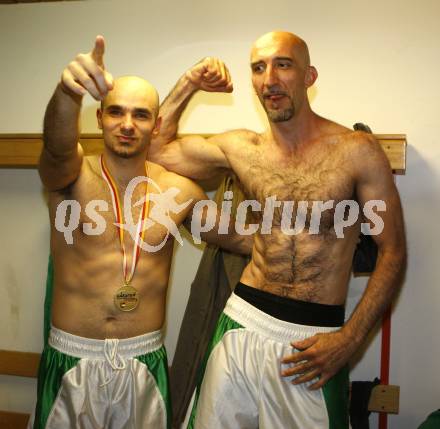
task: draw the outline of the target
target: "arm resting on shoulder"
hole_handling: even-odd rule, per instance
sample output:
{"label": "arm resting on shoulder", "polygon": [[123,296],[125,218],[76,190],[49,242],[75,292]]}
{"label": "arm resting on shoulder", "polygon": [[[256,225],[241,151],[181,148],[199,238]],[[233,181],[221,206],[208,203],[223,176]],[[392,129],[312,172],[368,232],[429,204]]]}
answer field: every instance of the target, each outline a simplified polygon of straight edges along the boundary
{"label": "arm resting on shoulder", "polygon": [[184,222],[184,226],[191,234],[196,244],[199,244],[201,240],[220,247],[225,250],[235,253],[246,255],[251,255],[254,241],[253,235],[248,234],[246,235],[237,233],[235,226],[235,220],[232,216],[228,219],[221,221],[221,211],[214,201],[209,198],[198,185],[194,184],[197,189],[197,197],[193,202],[193,206],[191,211]]}

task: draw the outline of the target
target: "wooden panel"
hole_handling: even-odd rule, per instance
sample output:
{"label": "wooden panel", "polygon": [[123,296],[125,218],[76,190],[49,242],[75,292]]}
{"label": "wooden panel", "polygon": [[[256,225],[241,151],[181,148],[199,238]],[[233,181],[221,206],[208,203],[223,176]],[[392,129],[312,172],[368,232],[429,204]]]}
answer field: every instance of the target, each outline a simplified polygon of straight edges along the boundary
{"label": "wooden panel", "polygon": [[406,170],[406,152],[407,146],[406,135],[402,134],[391,135],[379,134],[375,134],[375,136],[378,140],[387,156],[390,162],[392,168],[396,173],[400,174],[404,174]]}
{"label": "wooden panel", "polygon": [[[27,167],[35,168],[37,164],[42,149],[43,143],[41,134],[0,134],[0,167],[18,168]],[[84,149],[85,155],[95,155],[101,153],[103,148],[103,143],[101,134],[85,134],[80,137],[80,142]]]}
{"label": "wooden panel", "polygon": [[27,377],[37,377],[40,357],[40,354],[36,353],[24,352],[10,351],[0,350],[0,374]]}
{"label": "wooden panel", "polygon": [[[36,353],[10,351],[0,350],[0,375],[7,375],[37,378],[38,369],[40,358],[40,354]],[[6,411],[0,411],[0,429],[25,429],[30,416],[29,414]]]}
{"label": "wooden panel", "polygon": [[42,146],[42,142],[41,135],[32,134],[24,135],[16,134],[18,135],[1,135],[0,140],[0,166],[5,167],[35,167],[38,161],[38,159]]}
{"label": "wooden panel", "polygon": [[30,416],[29,414],[10,412],[0,411],[0,429],[25,429]]}
{"label": "wooden panel", "polygon": [[370,397],[368,405],[368,410],[376,412],[384,413],[399,414],[399,408],[400,386],[392,385],[377,385],[373,387]]}
{"label": "wooden panel", "polygon": [[50,2],[69,1],[79,1],[77,0],[0,0],[0,4],[8,4],[27,3],[41,3]]}
{"label": "wooden panel", "polygon": [[[36,167],[42,146],[42,138],[41,134],[0,134],[0,167],[19,168],[31,168]],[[383,148],[390,162],[392,169],[397,173],[404,174],[406,167],[406,135],[402,134],[377,134],[376,136]],[[102,138],[101,134],[83,134],[80,140],[86,155],[95,155],[101,153],[103,146]],[[211,136],[206,133],[205,137]]]}

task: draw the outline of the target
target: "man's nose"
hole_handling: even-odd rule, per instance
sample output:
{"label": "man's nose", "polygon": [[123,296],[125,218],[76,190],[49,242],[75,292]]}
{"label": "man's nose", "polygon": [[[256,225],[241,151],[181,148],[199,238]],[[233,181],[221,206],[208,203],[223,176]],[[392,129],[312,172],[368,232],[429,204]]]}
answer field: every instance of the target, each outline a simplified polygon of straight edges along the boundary
{"label": "man's nose", "polygon": [[122,118],[121,127],[122,129],[128,131],[133,130],[134,126],[134,125],[131,114],[127,114]]}
{"label": "man's nose", "polygon": [[268,65],[265,71],[264,81],[264,85],[267,87],[270,87],[277,83],[277,79],[276,70],[270,65]]}

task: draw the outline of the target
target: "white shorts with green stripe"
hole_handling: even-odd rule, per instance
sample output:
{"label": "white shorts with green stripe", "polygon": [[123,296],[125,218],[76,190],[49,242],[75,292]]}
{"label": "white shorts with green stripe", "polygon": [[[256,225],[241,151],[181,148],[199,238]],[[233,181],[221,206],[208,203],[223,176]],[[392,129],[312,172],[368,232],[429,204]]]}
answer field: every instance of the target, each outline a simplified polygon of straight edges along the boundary
{"label": "white shorts with green stripe", "polygon": [[290,343],[308,338],[319,332],[331,332],[339,328],[301,325],[280,320],[266,314],[236,295],[232,294],[218,323],[200,374],[203,379],[196,394],[195,403],[188,427],[198,429],[343,429],[349,428],[348,417],[348,396],[349,390],[348,369],[344,368],[320,389],[312,391],[307,388],[313,381],[305,384],[295,385],[291,383],[293,377],[284,377],[280,375],[285,366],[281,364],[281,359],[295,351]]}
{"label": "white shorts with green stripe", "polygon": [[43,352],[39,370],[37,403],[33,428],[57,429],[74,428],[138,429],[142,428],[167,429],[171,427],[167,358],[160,330],[131,338],[98,340],[79,337],[52,327],[49,338],[49,344]]}

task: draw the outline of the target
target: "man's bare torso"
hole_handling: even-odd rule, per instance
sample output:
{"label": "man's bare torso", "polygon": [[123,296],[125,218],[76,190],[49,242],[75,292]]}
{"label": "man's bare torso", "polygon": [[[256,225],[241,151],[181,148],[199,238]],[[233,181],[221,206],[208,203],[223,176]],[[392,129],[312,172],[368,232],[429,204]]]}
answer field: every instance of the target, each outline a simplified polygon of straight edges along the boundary
{"label": "man's bare torso", "polygon": [[[109,187],[101,176],[98,157],[91,157],[84,160],[80,175],[76,182],[64,192],[51,192],[49,198],[49,207],[51,226],[51,250],[54,261],[55,282],[52,312],[52,324],[58,328],[74,334],[91,338],[123,338],[135,336],[162,328],[165,315],[166,294],[173,247],[173,237],[169,236],[164,246],[159,251],[151,253],[142,251],[131,284],[139,292],[139,304],[132,312],[123,312],[116,308],[113,301],[116,291],[124,284],[122,255]],[[80,225],[73,233],[73,245],[66,244],[64,235],[54,228],[56,210],[59,203],[67,199],[78,201],[81,206]],[[92,200],[105,200],[108,204],[108,211],[99,212],[105,219],[106,229],[100,236],[87,235],[83,231],[83,224],[93,222],[85,213],[85,206]],[[163,191],[170,187],[169,173],[155,164],[149,163],[149,175]],[[166,236],[167,228],[156,224],[146,230],[144,241],[152,246],[160,245]],[[131,267],[134,242],[129,233],[125,233],[124,238],[127,257],[127,266]],[[132,205],[145,195],[145,182],[136,188],[132,198]],[[171,213],[171,218],[177,225],[181,224],[186,215],[186,211],[175,215]],[[141,209],[140,207],[132,207],[133,221],[137,222]],[[123,205],[124,189],[119,187],[118,191]],[[148,192],[158,192],[150,187]]]}
{"label": "man's bare torso", "polygon": [[[247,139],[234,142],[223,148],[230,164],[240,181],[247,198],[256,200],[262,204],[262,212],[255,212],[256,222],[260,224],[266,198],[273,197],[284,203],[274,211],[271,233],[263,234],[259,231],[255,238],[252,259],[242,275],[241,281],[246,284],[279,295],[301,300],[330,304],[344,304],[350,273],[353,254],[360,228],[360,221],[344,230],[344,238],[337,238],[334,228],[334,208],[339,201],[355,199],[355,181],[353,167],[348,143],[357,138],[356,134],[337,124],[329,123],[328,134],[324,134],[318,139],[289,151],[283,150],[265,135],[249,134]],[[282,210],[286,201],[294,202],[292,213],[292,229],[295,221],[298,201],[309,201],[308,212],[303,232],[292,235],[285,234],[281,227]],[[321,216],[319,234],[309,234],[311,206],[313,201],[325,201],[334,200],[333,209],[324,211]]]}

